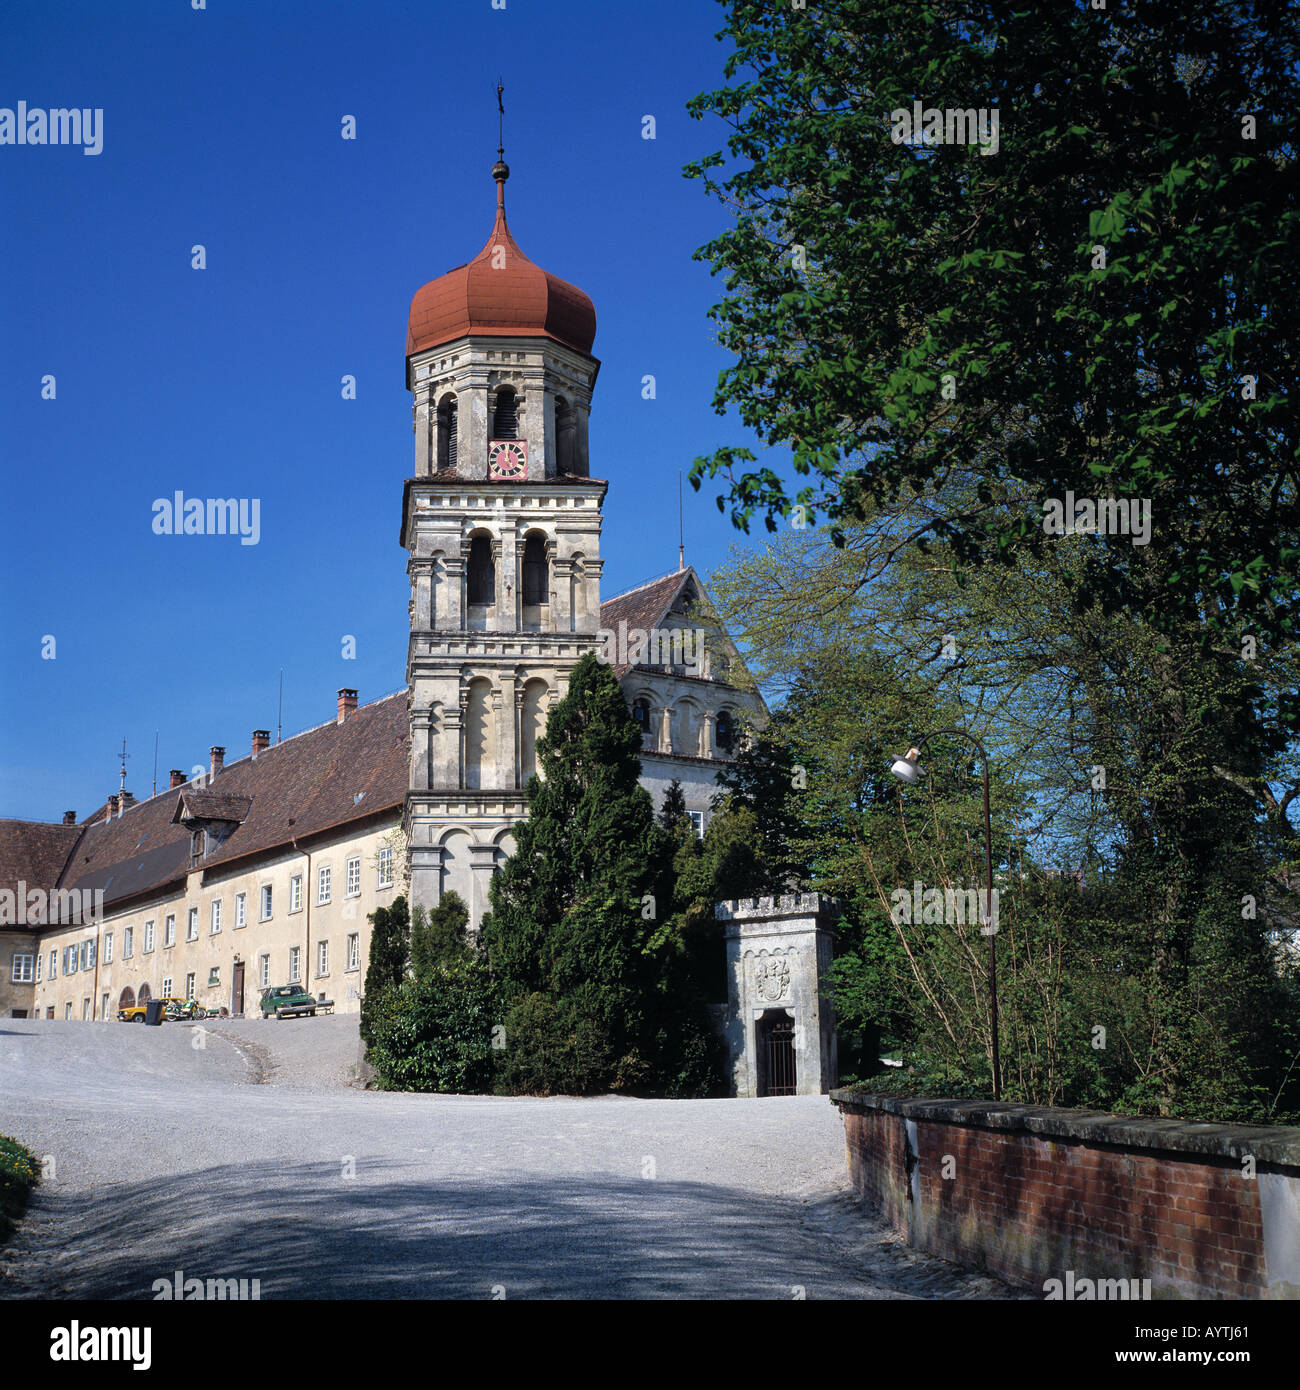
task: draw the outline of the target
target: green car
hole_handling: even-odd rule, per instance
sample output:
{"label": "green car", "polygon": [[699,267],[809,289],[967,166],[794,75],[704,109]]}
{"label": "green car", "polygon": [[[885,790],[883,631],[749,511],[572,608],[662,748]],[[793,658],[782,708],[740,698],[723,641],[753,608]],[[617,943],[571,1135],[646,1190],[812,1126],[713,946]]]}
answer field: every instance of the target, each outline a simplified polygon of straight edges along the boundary
{"label": "green car", "polygon": [[315,1016],[317,1001],[310,992],[295,984],[289,984],[266,989],[261,995],[260,1008],[264,1019],[274,1014],[277,1019],[305,1013]]}

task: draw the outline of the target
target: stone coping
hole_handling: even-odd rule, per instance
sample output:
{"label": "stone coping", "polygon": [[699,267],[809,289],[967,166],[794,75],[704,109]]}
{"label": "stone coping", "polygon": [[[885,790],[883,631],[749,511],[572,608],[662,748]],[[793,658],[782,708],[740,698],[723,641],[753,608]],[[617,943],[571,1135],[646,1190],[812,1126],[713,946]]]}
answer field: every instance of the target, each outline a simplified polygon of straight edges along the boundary
{"label": "stone coping", "polygon": [[837,1106],[859,1112],[877,1110],[915,1121],[945,1122],[1011,1132],[1023,1131],[1049,1138],[1237,1161],[1249,1153],[1259,1162],[1300,1169],[1300,1127],[1225,1125],[1117,1115],[1103,1112],[965,1099],[911,1098],[884,1095],[848,1088],[832,1089],[829,1096]]}

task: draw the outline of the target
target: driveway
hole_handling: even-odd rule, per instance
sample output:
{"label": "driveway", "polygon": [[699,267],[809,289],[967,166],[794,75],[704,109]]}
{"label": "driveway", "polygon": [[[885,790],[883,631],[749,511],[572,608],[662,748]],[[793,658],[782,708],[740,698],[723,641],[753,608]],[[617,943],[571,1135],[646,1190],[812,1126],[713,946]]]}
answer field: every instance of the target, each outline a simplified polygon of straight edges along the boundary
{"label": "driveway", "polygon": [[355,1015],[281,1021],[239,1020],[160,1027],[24,1020],[0,1021],[0,1131],[27,1143],[51,1168],[15,1238],[0,1253],[0,1298],[150,1298],[157,1278],[259,1279],[261,1298],[1006,1298],[1005,1286],[911,1251],[858,1206],[846,1187],[842,1124],[827,1097],[700,1101],[459,1097],[366,1092],[348,1084],[360,1055]]}

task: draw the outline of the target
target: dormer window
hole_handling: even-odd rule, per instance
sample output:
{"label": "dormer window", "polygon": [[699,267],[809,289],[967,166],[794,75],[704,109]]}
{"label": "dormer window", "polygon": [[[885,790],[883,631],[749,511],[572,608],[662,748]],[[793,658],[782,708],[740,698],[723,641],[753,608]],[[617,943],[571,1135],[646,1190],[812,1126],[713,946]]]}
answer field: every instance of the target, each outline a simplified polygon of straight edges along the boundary
{"label": "dormer window", "polygon": [[206,839],[207,833],[205,829],[194,829],[191,835],[191,866],[197,866],[202,860],[206,851]]}
{"label": "dormer window", "polygon": [[518,410],[516,393],[512,387],[502,387],[497,394],[493,422],[492,438],[496,440],[513,440],[518,438]]}

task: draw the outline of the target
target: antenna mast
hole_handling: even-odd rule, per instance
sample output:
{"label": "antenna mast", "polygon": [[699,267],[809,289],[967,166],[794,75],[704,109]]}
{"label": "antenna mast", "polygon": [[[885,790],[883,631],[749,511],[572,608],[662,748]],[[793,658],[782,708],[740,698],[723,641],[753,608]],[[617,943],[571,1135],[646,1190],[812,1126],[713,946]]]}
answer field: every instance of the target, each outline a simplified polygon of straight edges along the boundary
{"label": "antenna mast", "polygon": [[283,692],[283,668],[281,668],[279,679],[279,695],[277,717],[277,745],[282,741],[282,714]]}
{"label": "antenna mast", "polygon": [[682,500],[682,473],[679,469],[679,571],[684,570],[684,516]]}

